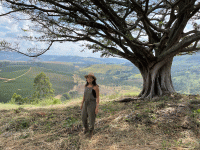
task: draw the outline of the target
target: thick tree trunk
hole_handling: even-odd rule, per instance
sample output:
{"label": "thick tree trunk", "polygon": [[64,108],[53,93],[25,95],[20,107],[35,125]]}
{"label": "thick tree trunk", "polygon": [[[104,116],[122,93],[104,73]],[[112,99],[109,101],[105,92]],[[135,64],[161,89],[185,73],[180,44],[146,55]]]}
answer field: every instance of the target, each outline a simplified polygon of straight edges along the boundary
{"label": "thick tree trunk", "polygon": [[175,91],[172,84],[171,76],[171,72],[172,60],[174,59],[169,59],[171,60],[160,62],[159,62],[153,65],[153,67],[143,66],[145,65],[140,66],[139,69],[142,75],[143,79],[143,88],[140,94],[139,93],[139,97],[144,98],[152,98],[156,96],[161,96],[167,93],[174,93]]}

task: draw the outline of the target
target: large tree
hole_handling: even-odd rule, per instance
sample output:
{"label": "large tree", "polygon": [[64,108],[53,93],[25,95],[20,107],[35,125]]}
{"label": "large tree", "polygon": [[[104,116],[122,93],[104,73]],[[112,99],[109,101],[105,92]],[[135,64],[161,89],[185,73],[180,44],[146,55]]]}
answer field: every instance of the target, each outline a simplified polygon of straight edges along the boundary
{"label": "large tree", "polygon": [[[95,52],[101,52],[103,57],[111,56],[125,58],[134,64],[140,71],[143,78],[143,88],[139,96],[152,98],[152,97],[166,93],[171,93],[175,92],[172,84],[171,75],[171,69],[173,57],[180,54],[185,54],[199,50],[198,45],[200,38],[199,24],[197,20],[200,18],[199,10],[200,6],[199,0],[0,0],[3,6],[11,9],[11,11],[1,15],[4,16],[13,13],[20,12],[28,16],[31,21],[38,24],[33,29],[38,32],[44,34],[40,37],[30,38],[30,40],[35,40],[43,42],[50,42],[47,51],[54,42],[61,42],[70,41],[74,42],[81,41],[89,41],[84,45]],[[39,54],[40,56],[44,51]]]}

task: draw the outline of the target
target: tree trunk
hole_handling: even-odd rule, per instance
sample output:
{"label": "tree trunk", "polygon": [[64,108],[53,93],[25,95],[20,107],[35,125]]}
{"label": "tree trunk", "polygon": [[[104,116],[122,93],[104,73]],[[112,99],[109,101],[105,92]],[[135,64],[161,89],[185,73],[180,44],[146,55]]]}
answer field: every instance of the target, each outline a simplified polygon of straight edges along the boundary
{"label": "tree trunk", "polygon": [[161,96],[168,93],[174,93],[175,91],[172,84],[171,76],[171,72],[172,60],[174,59],[169,59],[171,60],[160,62],[159,62],[153,65],[153,67],[148,67],[148,65],[142,65],[142,68],[140,65],[139,69],[143,78],[143,88],[140,94],[139,93],[139,97],[144,98],[152,98],[156,96]]}

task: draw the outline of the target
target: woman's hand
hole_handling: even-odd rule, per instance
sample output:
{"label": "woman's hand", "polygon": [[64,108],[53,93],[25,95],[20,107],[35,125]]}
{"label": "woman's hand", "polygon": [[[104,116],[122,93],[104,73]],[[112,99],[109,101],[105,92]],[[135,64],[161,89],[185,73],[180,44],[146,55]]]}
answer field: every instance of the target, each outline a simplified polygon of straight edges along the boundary
{"label": "woman's hand", "polygon": [[98,107],[96,107],[95,112],[95,114],[97,114],[99,110]]}

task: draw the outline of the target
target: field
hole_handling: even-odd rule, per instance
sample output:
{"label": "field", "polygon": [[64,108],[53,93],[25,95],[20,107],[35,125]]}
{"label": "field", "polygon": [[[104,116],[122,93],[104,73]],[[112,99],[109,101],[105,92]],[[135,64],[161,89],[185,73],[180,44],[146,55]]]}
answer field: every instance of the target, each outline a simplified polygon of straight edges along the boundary
{"label": "field", "polygon": [[[111,94],[116,94],[119,90],[123,90],[123,88],[127,87],[131,89],[136,87],[139,91],[142,87],[142,77],[138,69],[131,64],[92,64],[92,60],[84,58],[90,64],[84,64],[80,62],[73,63],[71,62],[0,62],[0,81],[1,85],[0,94],[0,102],[8,102],[11,98],[14,93],[20,94],[23,97],[30,97],[34,91],[33,86],[33,80],[39,73],[44,72],[49,78],[52,85],[53,89],[55,89],[55,96],[60,97],[64,93],[68,92],[71,90],[76,90],[79,92],[79,96],[83,94],[84,86],[86,82],[84,76],[90,72],[93,72],[97,78],[97,84],[101,85],[101,94],[106,95]],[[172,79],[175,90],[179,93],[186,94],[200,94],[199,90],[200,86],[199,65],[196,63],[194,67],[192,63],[178,62],[176,60],[172,67]]]}
{"label": "field", "polygon": [[33,84],[34,79],[39,73],[44,72],[49,78],[52,85],[53,89],[55,89],[55,96],[58,96],[71,90],[77,90],[82,96],[85,83],[85,79],[84,76],[90,72],[94,72],[97,79],[97,84],[101,85],[101,94],[107,95],[108,94],[114,94],[117,92],[117,88],[127,87],[131,88],[136,87],[140,89],[142,81],[141,77],[138,78],[137,72],[132,72],[134,71],[133,67],[122,66],[118,65],[112,65],[94,64],[87,67],[83,67],[79,66],[79,63],[72,64],[74,63],[57,62],[36,62],[32,63],[28,62],[5,62],[1,62],[2,66],[0,69],[0,81],[1,85],[0,94],[0,102],[8,102],[11,98],[14,93],[18,94],[25,98],[26,97],[31,97],[34,91]]}
{"label": "field", "polygon": [[134,67],[132,66],[119,65],[113,64],[95,64],[84,68],[80,68],[77,72],[84,81],[84,75],[89,73],[90,72],[94,72],[96,77],[97,77],[99,83],[103,85],[110,86],[134,86],[140,88],[142,87],[142,78],[140,78],[134,76],[140,72]]}
{"label": "field", "polygon": [[[9,109],[1,108],[0,127],[0,149],[4,150],[9,149],[23,150],[30,149],[46,150],[67,149],[75,150],[82,149],[92,150],[97,149],[119,150],[130,149],[137,149],[142,150],[153,149],[163,150],[172,149],[177,150],[188,149],[200,149],[200,133],[199,129],[200,125],[200,96],[196,95],[191,96],[175,94],[153,99],[151,101],[135,99],[135,101],[124,103],[116,102],[123,97],[118,95],[114,99],[107,96],[100,97],[100,104],[99,112],[96,119],[94,136],[90,139],[83,134],[83,129],[81,119],[81,114],[80,107],[81,99],[74,99],[60,105],[55,105],[43,107],[27,106],[23,106]],[[127,93],[122,93],[125,96],[133,97],[134,95]],[[0,107],[2,107],[7,104],[2,104]]]}
{"label": "field", "polygon": [[49,78],[53,88],[55,89],[55,95],[62,94],[69,91],[71,89],[73,89],[74,85],[76,85],[73,80],[73,74],[72,74],[68,72],[60,72],[56,70],[48,69],[43,67],[31,66],[21,65],[23,66],[14,65],[13,66],[9,66],[2,68],[1,67],[0,77],[5,79],[0,80],[1,85],[0,94],[0,100],[1,102],[5,102],[9,101],[14,93],[20,94],[23,97],[30,97],[33,93],[34,92],[33,83],[34,79],[39,73],[44,72]]}

